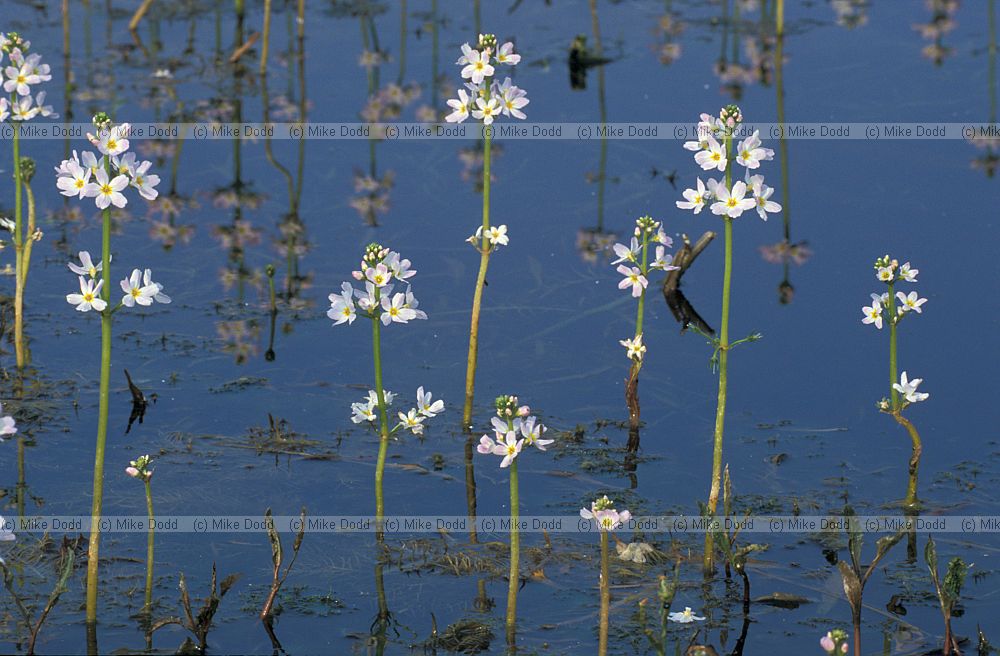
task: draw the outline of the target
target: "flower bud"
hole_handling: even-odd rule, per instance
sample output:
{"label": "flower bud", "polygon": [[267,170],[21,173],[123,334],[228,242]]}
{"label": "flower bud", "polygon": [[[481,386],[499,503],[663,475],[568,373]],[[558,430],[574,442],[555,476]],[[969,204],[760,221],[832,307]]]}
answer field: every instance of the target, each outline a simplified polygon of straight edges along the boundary
{"label": "flower bud", "polygon": [[92,121],[93,125],[99,130],[106,130],[110,128],[112,122],[110,116],[104,112],[98,112],[93,116]]}

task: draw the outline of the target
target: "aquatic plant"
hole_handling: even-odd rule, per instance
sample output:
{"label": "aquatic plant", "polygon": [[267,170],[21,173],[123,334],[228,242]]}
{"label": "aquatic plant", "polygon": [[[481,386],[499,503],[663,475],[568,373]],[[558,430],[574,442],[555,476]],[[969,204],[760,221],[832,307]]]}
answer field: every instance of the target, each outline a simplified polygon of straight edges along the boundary
{"label": "aquatic plant", "polygon": [[659,656],[665,656],[666,650],[667,628],[671,613],[670,608],[673,602],[679,582],[680,572],[680,561],[675,561],[673,569],[673,575],[671,579],[664,575],[659,575],[658,582],[657,597],[659,601],[659,630],[656,634],[647,624],[646,609],[649,600],[645,598],[639,601],[637,616],[639,625],[650,644]]}
{"label": "aquatic plant", "polygon": [[281,651],[282,647],[273,630],[273,606],[281,587],[287,578],[297,559],[306,527],[306,509],[302,508],[298,523],[298,530],[292,546],[292,556],[289,562],[285,565],[285,556],[280,536],[275,528],[271,510],[269,507],[265,512],[265,520],[272,553],[272,561],[273,565],[271,586],[259,616],[272,643],[273,649]]}
{"label": "aquatic plant", "polygon": [[518,396],[502,395],[495,399],[496,416],[491,419],[495,437],[483,435],[477,448],[479,454],[502,456],[500,467],[510,469],[510,566],[506,623],[508,641],[512,641],[515,633],[517,593],[520,584],[519,575],[520,536],[518,525],[519,513],[519,500],[517,459],[525,445],[533,446],[542,451],[555,440],[542,438],[547,428],[531,415],[529,405],[519,406]]}
{"label": "aquatic plant", "polygon": [[945,633],[943,649],[944,656],[961,653],[959,648],[958,639],[952,631],[951,620],[960,597],[968,567],[961,558],[955,557],[949,561],[943,581],[940,579],[937,567],[937,557],[936,546],[933,538],[929,536],[925,549],[925,557],[941,610],[945,626]]}
{"label": "aquatic plant", "polygon": [[[629,245],[615,243],[613,249],[618,258],[611,263],[623,277],[617,288],[629,291],[633,297],[638,299],[635,329],[633,338],[618,341],[626,350],[626,355],[631,363],[625,389],[625,396],[630,418],[631,431],[639,430],[640,410],[638,398],[638,376],[647,348],[643,341],[644,301],[651,272],[677,270],[672,264],[672,256],[666,253],[664,249],[672,247],[673,240],[662,230],[661,223],[648,216],[643,216],[636,220],[636,226]],[[650,244],[656,244],[653,262],[648,261]]]}
{"label": "aquatic plant", "polygon": [[592,519],[597,526],[600,533],[601,559],[599,587],[600,593],[599,642],[598,655],[604,656],[607,652],[610,598],[609,546],[609,533],[632,519],[629,510],[617,511],[612,507],[613,503],[606,495],[592,502],[590,508],[584,508],[580,510],[580,516],[585,519]]}
{"label": "aquatic plant", "polygon": [[898,374],[897,359],[897,327],[906,316],[923,313],[921,307],[927,299],[919,297],[916,291],[905,292],[895,290],[895,284],[903,282],[916,283],[919,270],[912,267],[908,261],[901,265],[897,260],[885,255],[875,261],[874,267],[877,279],[886,284],[886,291],[880,294],[871,293],[872,305],[861,308],[864,315],[861,323],[873,325],[880,331],[887,324],[889,328],[889,369],[890,397],[881,399],[878,404],[879,411],[892,416],[910,434],[912,450],[909,465],[909,481],[905,504],[913,507],[917,502],[917,479],[922,447],[920,435],[913,424],[901,414],[911,404],[923,401],[929,397],[928,393],[917,392],[917,388],[923,381],[919,378],[909,379],[906,371]]}
{"label": "aquatic plant", "polygon": [[184,574],[180,573],[179,586],[181,594],[181,604],[184,614],[184,618],[176,617],[169,617],[158,620],[151,625],[150,634],[165,626],[173,624],[180,625],[191,633],[198,640],[197,645],[191,644],[186,640],[179,650],[185,653],[204,653],[207,647],[207,638],[213,622],[214,617],[222,600],[232,587],[242,577],[240,573],[230,574],[219,583],[217,579],[216,565],[213,561],[209,595],[204,599],[201,607],[195,615],[193,610],[186,580]]}
{"label": "aquatic plant", "polygon": [[497,48],[497,38],[491,34],[480,34],[476,50],[467,43],[461,46],[462,54],[455,64],[462,65],[461,78],[469,80],[464,89],[458,89],[458,98],[446,101],[453,111],[445,117],[446,122],[461,123],[471,117],[483,122],[483,200],[481,225],[468,240],[481,256],[472,307],[462,426],[471,429],[471,422],[478,351],[479,318],[490,255],[498,247],[509,243],[506,225],[490,226],[490,207],[492,122],[502,115],[524,120],[527,116],[521,110],[530,102],[524,90],[512,84],[509,76],[501,83],[495,79],[497,68],[502,65],[517,65],[522,57],[514,52],[512,42],[507,42]]}
{"label": "aquatic plant", "polygon": [[125,470],[127,475],[144,483],[147,512],[147,555],[143,612],[147,614],[151,612],[152,604],[153,570],[154,564],[155,520],[151,489],[151,479],[154,472],[150,467],[152,460],[149,455],[144,455],[131,462]]}
{"label": "aquatic plant", "polygon": [[61,162],[56,169],[56,184],[64,195],[95,199],[96,207],[102,211],[102,260],[95,265],[88,251],[79,251],[80,263],[69,263],[70,270],[78,275],[80,292],[68,294],[65,299],[80,312],[96,311],[101,317],[101,354],[98,420],[95,455],[91,526],[88,551],[86,618],[89,625],[96,622],[100,529],[103,496],[104,462],[108,417],[112,327],[113,317],[122,307],[149,306],[155,303],[169,303],[171,299],[163,291],[163,286],[153,281],[150,269],[135,269],[119,283],[124,294],[117,306],[109,307],[111,299],[111,207],[124,208],[128,201],[123,192],[130,186],[142,197],[149,200],[157,198],[158,175],[148,173],[151,161],[137,162],[134,153],[129,152],[130,124],[114,125],[107,113],[101,112],[92,117],[98,135],[87,133],[87,139],[100,151],[100,157],[89,151],[85,151]]}
{"label": "aquatic plant", "polygon": [[840,629],[836,629],[829,632],[819,640],[820,646],[828,656],[840,656],[848,653],[849,649],[847,633]]}
{"label": "aquatic plant", "polygon": [[[400,254],[377,243],[371,243],[366,248],[358,270],[352,272],[353,279],[365,283],[365,292],[355,288],[348,282],[342,283],[340,294],[329,294],[331,306],[326,315],[334,321],[333,325],[352,324],[360,316],[368,318],[372,326],[374,377],[375,389],[369,391],[365,400],[352,404],[352,421],[357,424],[364,422],[377,423],[380,441],[375,477],[376,517],[380,535],[384,506],[382,482],[389,438],[402,428],[416,435],[422,435],[425,428],[424,422],[445,410],[443,400],[432,401],[432,394],[419,387],[417,391],[417,405],[406,413],[398,412],[399,423],[390,428],[388,409],[395,395],[383,388],[381,348],[381,329],[395,323],[404,324],[416,319],[427,320],[427,314],[417,308],[419,304],[411,290],[409,280],[418,272],[411,268],[410,260],[402,258]],[[405,292],[392,293],[394,286],[393,280],[407,284]]]}
{"label": "aquatic plant", "polygon": [[856,654],[861,654],[861,618],[863,590],[868,580],[880,561],[892,547],[900,541],[903,535],[902,531],[878,539],[876,543],[876,554],[864,569],[861,564],[861,551],[863,544],[863,536],[853,508],[846,506],[843,515],[844,529],[848,536],[848,549],[850,556],[850,564],[841,559],[837,563],[842,579],[845,595],[851,608],[854,633],[854,649]]}
{"label": "aquatic plant", "polygon": [[[5,416],[0,416],[0,444],[4,441],[5,436],[10,436],[16,434],[18,430],[16,424],[16,422],[12,416],[7,415]],[[2,404],[0,404],[0,415],[2,415]]]}
{"label": "aquatic plant", "polygon": [[[76,553],[76,547],[81,537],[71,540],[64,536],[55,566],[58,577],[37,619],[33,618],[32,607],[21,598],[14,584],[14,575],[4,560],[0,557],[0,571],[4,585],[21,616],[21,620],[29,634],[26,647],[26,654],[30,656],[35,653],[35,645],[41,628],[63,593],[67,591],[67,583],[73,571]],[[16,540],[12,530],[4,525],[3,517],[0,517],[0,542]]]}
{"label": "aquatic plant", "polygon": [[[719,376],[717,409],[715,422],[711,485],[706,511],[713,516],[717,508],[721,484],[723,439],[727,398],[728,352],[738,344],[759,339],[760,335],[755,333],[730,343],[729,330],[733,243],[733,222],[745,212],[755,208],[761,220],[766,220],[768,214],[781,211],[781,206],[770,199],[774,189],[765,185],[763,176],[750,172],[759,168],[761,162],[773,159],[773,150],[763,147],[757,130],[739,142],[734,151],[732,143],[744,118],[737,105],[728,105],[720,110],[719,118],[703,113],[697,126],[697,139],[685,142],[683,148],[695,152],[694,160],[703,170],[724,172],[724,180],[709,179],[706,184],[698,177],[696,187],[683,191],[684,201],[675,201],[678,208],[691,210],[697,215],[708,203],[713,214],[721,216],[724,222],[725,245],[722,308],[719,338],[704,335],[714,347],[712,363],[718,366]],[[703,566],[707,573],[713,569],[713,534],[706,532]],[[734,161],[745,168],[744,180],[734,180]]]}
{"label": "aquatic plant", "polygon": [[[41,54],[29,53],[31,43],[15,32],[0,33],[0,78],[5,92],[10,94],[10,98],[0,97],[0,124],[8,118],[14,121],[12,135],[13,173],[15,188],[13,237],[15,252],[15,335],[16,368],[23,369],[26,360],[23,330],[23,309],[24,295],[33,242],[42,239],[42,233],[37,228],[34,196],[30,184],[35,168],[34,161],[20,156],[20,137],[23,123],[39,116],[43,117],[58,118],[50,106],[44,104],[46,92],[42,90],[33,96],[32,87],[51,80],[50,67],[42,62]],[[24,226],[24,212],[23,203],[25,196],[27,200],[28,225]],[[2,67],[4,53],[8,56],[9,66]]]}

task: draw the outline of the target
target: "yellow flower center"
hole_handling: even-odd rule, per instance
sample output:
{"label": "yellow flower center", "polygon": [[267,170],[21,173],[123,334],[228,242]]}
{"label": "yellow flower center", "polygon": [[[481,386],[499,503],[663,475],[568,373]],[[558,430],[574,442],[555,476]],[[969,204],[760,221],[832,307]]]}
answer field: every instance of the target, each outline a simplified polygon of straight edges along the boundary
{"label": "yellow flower center", "polygon": [[25,83],[26,79],[25,75],[19,74],[17,78],[17,83],[21,84]]}
{"label": "yellow flower center", "polygon": [[118,145],[117,141],[113,139],[109,139],[107,143],[107,146],[108,150],[112,151],[117,150],[118,146]]}
{"label": "yellow flower center", "polygon": [[133,287],[130,291],[130,293],[133,298],[137,298],[141,295],[141,291],[139,288]]}
{"label": "yellow flower center", "polygon": [[100,190],[103,195],[110,195],[114,192],[108,184],[104,184],[103,186],[102,184],[101,190]]}
{"label": "yellow flower center", "polygon": [[84,187],[84,182],[83,180],[78,178],[79,179],[76,179],[74,184],[77,189],[80,189]]}
{"label": "yellow flower center", "polygon": [[83,295],[83,297],[84,301],[89,303],[93,301],[94,300],[94,296],[92,293],[88,292]]}

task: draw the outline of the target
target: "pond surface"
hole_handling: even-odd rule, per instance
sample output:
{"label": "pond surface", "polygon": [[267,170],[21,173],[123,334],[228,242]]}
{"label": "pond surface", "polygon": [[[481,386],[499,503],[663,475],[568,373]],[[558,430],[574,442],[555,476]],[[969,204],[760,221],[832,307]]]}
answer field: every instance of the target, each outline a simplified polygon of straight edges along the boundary
{"label": "pond surface", "polygon": [[[386,387],[407,397],[421,384],[449,405],[422,440],[408,435],[391,445],[385,485],[389,515],[466,515],[471,496],[480,516],[509,512],[507,472],[469,447],[488,429],[491,398],[514,392],[549,426],[557,443],[520,460],[521,514],[572,516],[602,493],[636,514],[697,514],[708,492],[717,384],[705,338],[679,329],[654,282],[646,306],[647,357],[641,374],[642,446],[630,467],[621,339],[633,331],[634,301],[618,289],[611,254],[580,248],[588,234],[630,235],[636,217],[652,214],[676,240],[722,228],[717,216],[680,211],[673,205],[701,172],[676,139],[497,140],[493,159],[492,220],[508,224],[512,241],[492,258],[483,309],[473,442],[460,427],[470,305],[478,258],[463,240],[479,225],[475,140],[309,140],[140,141],[179,211],[135,201],[118,218],[113,243],[115,269],[150,266],[174,302],[116,318],[105,509],[108,515],[144,515],[143,487],[119,472],[139,454],[155,456],[154,498],[158,515],[298,515],[370,515],[377,436],[350,422],[350,407],[371,385],[371,338],[366,322],[332,328],[325,309],[372,240],[402,252],[419,272],[412,285],[430,319],[383,331]],[[395,82],[420,86],[397,120],[421,121],[455,94],[459,46],[484,30],[515,40],[522,57],[514,82],[529,92],[528,122],[690,122],[733,101],[751,122],[836,122],[983,122],[996,120],[994,1],[967,2],[951,14],[955,26],[935,42],[914,28],[935,18],[923,3],[792,1],[786,8],[781,108],[774,75],[774,2],[597,2],[596,20],[586,2],[307,2],[301,70],[294,3],[274,1],[267,88],[256,75],[259,41],[234,66],[226,61],[262,25],[263,3],[248,2],[241,26],[231,3],[154,1],[134,41],[127,28],[133,7],[70,1],[64,53],[64,18],[57,3],[2,2],[3,29],[24,32],[53,68],[47,103],[79,122],[104,109],[120,120],[264,121],[356,122],[374,90]],[[900,367],[920,376],[932,397],[907,413],[925,439],[919,486],[924,515],[1000,515],[996,401],[997,182],[979,165],[990,152],[965,140],[789,139],[763,170],[786,212],[762,223],[749,213],[736,222],[731,326],[734,339],[759,330],[764,339],[732,352],[725,451],[738,513],[838,515],[849,502],[860,514],[897,513],[906,489],[909,442],[902,428],[874,407],[886,391],[887,335],[861,323],[860,308],[878,288],[871,262],[886,252],[919,268],[925,313],[900,329]],[[432,632],[464,619],[483,622],[495,633],[488,653],[504,653],[506,534],[389,534],[383,552],[372,533],[348,534],[308,534],[278,600],[277,636],[288,653],[419,653]],[[3,401],[20,421],[24,475],[19,504],[17,440],[0,445],[3,515],[87,515],[90,508],[99,364],[99,319],[74,312],[63,298],[76,284],[65,264],[78,250],[100,251],[100,217],[89,203],[65,202],[46,176],[81,140],[25,140],[22,151],[39,162],[35,188],[44,238],[36,246],[26,304],[30,362],[22,401],[15,398],[13,347],[6,344]],[[747,535],[744,540],[769,544],[748,566],[754,597],[780,592],[808,599],[792,609],[755,603],[745,624],[740,586],[721,577],[705,585],[700,568],[701,535],[644,535],[668,560],[644,565],[616,562],[612,570],[611,653],[649,653],[637,616],[639,599],[656,608],[657,577],[681,562],[675,611],[689,605],[706,621],[668,626],[666,652],[681,653],[693,642],[732,654],[744,629],[746,654],[819,654],[818,639],[833,627],[852,628],[835,558],[848,558],[843,534]],[[273,575],[267,534],[159,534],[154,617],[180,615],[178,580],[183,571],[194,598],[207,595],[212,571],[243,574],[219,607],[208,642],[212,653],[271,653],[272,643],[256,618]],[[517,646],[521,653],[574,654],[596,652],[598,553],[596,534],[524,534]],[[918,533],[909,559],[904,544],[889,553],[865,588],[865,653],[920,654],[940,648],[944,627],[922,556],[927,533]],[[142,651],[143,533],[104,537],[98,638],[101,653]],[[996,535],[936,535],[941,562],[958,555],[973,565],[954,626],[974,650],[977,626],[1000,644]],[[80,569],[39,635],[38,653],[83,653],[84,570]],[[723,249],[718,238],[685,274],[683,291],[710,326],[719,324]],[[55,581],[52,547],[40,551],[40,534],[24,534],[6,557],[22,563],[16,589],[40,608]],[[597,25],[605,66],[587,67],[573,89],[567,60],[573,39],[583,34],[593,55]],[[24,652],[25,634],[6,590],[0,598],[0,652]],[[807,243],[809,258],[786,267],[766,260],[760,250],[786,239]],[[360,171],[394,179],[376,211],[353,187]],[[122,370],[154,401],[126,435],[131,398]],[[172,654],[187,634],[169,625],[152,638],[155,651]],[[389,57],[369,71],[357,64],[374,39]],[[278,315],[271,321],[265,266],[275,265]],[[381,603],[391,611],[391,627],[371,637]],[[473,554],[467,567],[449,568],[446,555]],[[907,613],[885,610],[894,594]]]}

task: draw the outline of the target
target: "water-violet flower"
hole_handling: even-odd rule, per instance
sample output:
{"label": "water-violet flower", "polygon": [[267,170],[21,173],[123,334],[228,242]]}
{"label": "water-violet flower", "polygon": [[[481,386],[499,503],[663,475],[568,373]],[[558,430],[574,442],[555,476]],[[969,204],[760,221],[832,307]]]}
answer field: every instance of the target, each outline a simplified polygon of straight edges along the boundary
{"label": "water-violet flower", "polygon": [[901,372],[900,383],[894,383],[893,388],[898,392],[903,395],[907,402],[912,403],[920,402],[929,398],[929,393],[920,393],[916,391],[917,387],[924,381],[920,378],[908,380],[906,371]]}
{"label": "water-violet flower", "polygon": [[[0,442],[3,442],[5,436],[13,435],[17,433],[16,423],[12,416],[8,415],[6,416],[0,416]],[[0,413],[2,413],[2,405],[0,405]]]}
{"label": "water-violet flower", "polygon": [[700,178],[697,178],[697,189],[687,189],[681,193],[686,200],[674,202],[679,209],[692,209],[694,214],[700,213],[705,204],[707,194],[707,190],[705,185]]}
{"label": "water-violet flower", "polygon": [[618,284],[618,289],[625,289],[631,286],[631,292],[632,296],[637,298],[642,295],[643,291],[648,286],[648,281],[641,271],[638,267],[628,267],[624,265],[619,265],[616,270],[624,277]]}
{"label": "water-violet flower", "polygon": [[928,300],[925,298],[919,298],[917,291],[912,291],[905,295],[903,292],[896,292],[896,298],[898,298],[901,303],[900,310],[906,312],[913,310],[918,313],[922,313],[921,306]]}
{"label": "water-violet flower", "polygon": [[78,311],[85,312],[92,309],[101,312],[107,307],[107,303],[99,296],[101,288],[103,284],[103,280],[97,281],[96,285],[94,279],[88,280],[81,276],[79,278],[80,290],[79,294],[73,293],[66,296],[67,302],[75,306]]}
{"label": "water-violet flower", "polygon": [[684,612],[673,612],[668,615],[668,619],[671,621],[681,623],[690,623],[696,621],[702,621],[706,618],[694,615],[690,607],[685,607]]}

